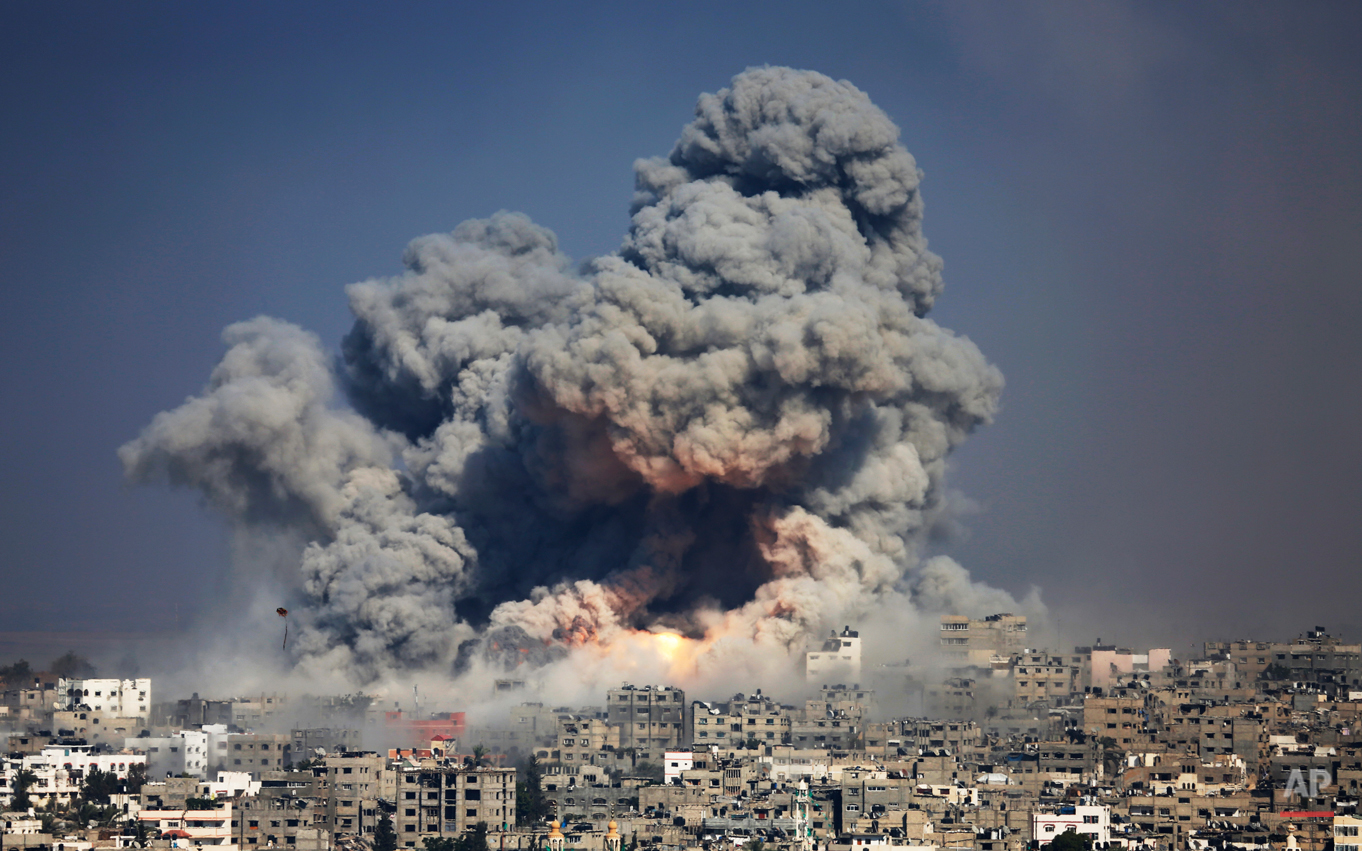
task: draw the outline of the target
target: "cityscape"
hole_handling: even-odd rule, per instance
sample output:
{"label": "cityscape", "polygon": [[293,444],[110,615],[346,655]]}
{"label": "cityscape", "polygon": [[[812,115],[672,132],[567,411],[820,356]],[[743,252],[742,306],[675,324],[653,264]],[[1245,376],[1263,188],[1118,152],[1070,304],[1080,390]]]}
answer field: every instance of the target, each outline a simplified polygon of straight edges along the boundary
{"label": "cityscape", "polygon": [[983,618],[942,615],[935,667],[863,665],[860,631],[846,625],[805,652],[805,700],[793,703],[771,694],[693,695],[674,685],[623,683],[591,706],[555,706],[512,670],[492,686],[499,710],[472,717],[459,706],[422,708],[419,690],[403,703],[364,693],[324,696],[278,693],[245,696],[161,694],[154,678],[101,678],[73,653],[36,672],[23,659],[5,667],[2,715],[8,741],[0,790],[5,848],[171,848],[426,851],[472,848],[604,851],[707,848],[846,851],[866,847],[1024,851],[1028,849],[1356,849],[1362,758],[1362,648],[1314,627],[1291,641],[1209,641],[1195,658],[1179,659],[1167,648],[1129,649],[1099,642],[1062,652],[1029,648],[1026,617],[1000,612]]}
{"label": "cityscape", "polygon": [[1362,851],[1362,394],[1351,392],[1362,372],[1362,3],[916,0],[481,4],[444,0],[12,0],[0,3],[0,362],[0,851]]}

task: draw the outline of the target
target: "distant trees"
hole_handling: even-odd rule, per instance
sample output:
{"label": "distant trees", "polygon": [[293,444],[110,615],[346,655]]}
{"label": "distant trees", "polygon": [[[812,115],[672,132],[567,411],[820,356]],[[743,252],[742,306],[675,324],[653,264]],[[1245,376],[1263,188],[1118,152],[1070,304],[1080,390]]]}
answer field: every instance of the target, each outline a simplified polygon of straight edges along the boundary
{"label": "distant trees", "polygon": [[1048,844],[1049,851],[1090,851],[1092,844],[1092,837],[1088,834],[1080,834],[1072,830],[1068,830],[1056,837]]}
{"label": "distant trees", "polygon": [[[423,840],[424,851],[488,851],[487,840],[488,829],[486,822],[478,822],[475,826],[467,830],[456,839],[430,837]],[[382,851],[378,847],[376,837],[375,842],[375,851]]]}
{"label": "distant trees", "polygon": [[55,676],[68,679],[80,679],[94,677],[97,671],[89,661],[71,651],[67,652],[50,663],[47,669]]}
{"label": "distant trees", "polygon": [[488,827],[485,822],[478,822],[472,829],[467,831],[455,841],[453,851],[488,851],[487,839]]}
{"label": "distant trees", "polygon": [[478,767],[486,764],[486,750],[484,746],[480,744],[474,747],[472,755],[464,757],[464,764],[468,767]]}
{"label": "distant trees", "polygon": [[387,813],[383,813],[380,818],[375,828],[373,839],[373,851],[396,851],[398,844],[398,838],[391,818]]}
{"label": "distant trees", "polygon": [[33,673],[30,665],[27,660],[19,659],[18,661],[6,666],[0,666],[0,682],[12,687],[31,684]]}
{"label": "distant trees", "polygon": [[147,767],[145,763],[133,763],[129,768],[126,777],[122,782],[122,788],[126,793],[135,794],[140,793],[142,786],[147,782]]}
{"label": "distant trees", "polygon": [[92,769],[85,775],[81,788],[81,796],[88,801],[98,804],[105,805],[110,804],[111,796],[118,793],[122,786],[122,782],[115,773]]}
{"label": "distant trees", "polygon": [[517,824],[531,827],[540,824],[548,815],[548,805],[542,790],[542,772],[535,754],[530,754],[519,773],[524,779],[517,781]]}
{"label": "distant trees", "polygon": [[35,773],[28,769],[20,769],[16,774],[11,786],[12,796],[11,810],[21,812],[25,811],[31,807],[32,803],[28,793],[29,789],[36,783],[38,779]]}

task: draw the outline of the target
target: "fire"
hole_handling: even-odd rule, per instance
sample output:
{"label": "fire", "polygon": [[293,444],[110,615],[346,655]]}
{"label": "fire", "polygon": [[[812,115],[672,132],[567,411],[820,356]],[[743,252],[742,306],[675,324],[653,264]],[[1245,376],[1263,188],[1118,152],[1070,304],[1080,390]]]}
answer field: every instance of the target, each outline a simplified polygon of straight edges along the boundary
{"label": "fire", "polygon": [[618,669],[633,671],[636,676],[649,676],[662,677],[679,682],[689,681],[696,674],[699,660],[706,648],[706,642],[694,639],[672,632],[654,632],[643,630],[635,630],[619,634],[610,642],[598,642],[594,645],[603,658],[609,658]]}
{"label": "fire", "polygon": [[689,640],[676,633],[651,633],[652,646],[665,658],[670,662],[675,663],[681,655],[685,645]]}

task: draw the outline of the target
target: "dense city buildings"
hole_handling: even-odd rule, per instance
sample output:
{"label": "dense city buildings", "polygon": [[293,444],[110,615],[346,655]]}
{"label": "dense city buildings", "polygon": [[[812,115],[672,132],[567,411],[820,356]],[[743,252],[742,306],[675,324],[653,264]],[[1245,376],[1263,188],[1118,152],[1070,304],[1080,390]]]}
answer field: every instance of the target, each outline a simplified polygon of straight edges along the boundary
{"label": "dense city buildings", "polygon": [[[37,674],[5,686],[1,715],[9,730],[0,788],[5,847],[65,851],[124,847],[367,851],[371,849],[590,851],[722,849],[758,842],[774,851],[844,851],[873,846],[1010,851],[1045,848],[1152,851],[1358,851],[1362,844],[1362,687],[1358,687],[1359,649],[1317,627],[1288,642],[1241,640],[1208,643],[1193,658],[1102,643],[1062,651],[1027,647],[1025,619],[1004,614],[980,618],[942,617],[941,655],[929,664],[885,667],[872,688],[854,679],[823,683],[828,653],[846,674],[858,671],[861,633],[847,627],[810,647],[804,660],[819,682],[801,681],[782,697],[764,692],[689,696],[676,686],[627,684],[603,691],[600,706],[553,706],[526,686],[492,689],[503,707],[491,716],[467,717],[457,708],[393,707],[370,696],[176,697],[152,705],[150,680],[68,680]],[[903,715],[899,700],[919,694],[923,712]]]}

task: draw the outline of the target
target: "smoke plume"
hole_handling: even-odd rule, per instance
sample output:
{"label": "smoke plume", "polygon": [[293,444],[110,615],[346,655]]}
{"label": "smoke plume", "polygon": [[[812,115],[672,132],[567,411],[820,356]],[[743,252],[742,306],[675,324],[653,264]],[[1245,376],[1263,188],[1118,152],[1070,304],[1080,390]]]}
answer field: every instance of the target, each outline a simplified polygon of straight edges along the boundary
{"label": "smoke plume", "polygon": [[[303,539],[292,607],[303,634],[292,646],[303,662],[365,683],[392,671],[530,660],[550,664],[576,648],[607,648],[659,629],[681,634],[722,663],[802,647],[810,635],[891,604],[904,612],[940,611],[1011,602],[1006,594],[977,584],[954,562],[921,559],[921,543],[942,508],[944,463],[951,449],[994,415],[1004,380],[973,344],[925,317],[942,290],[941,263],[922,235],[921,173],[886,115],[849,83],[786,68],[760,68],[736,76],[729,88],[702,97],[669,157],[638,160],[630,229],[618,252],[576,270],[550,232],[517,213],[500,213],[410,243],[401,276],[353,284],[347,291],[356,320],[333,367],[316,337],[286,323],[261,317],[226,329],[227,354],[203,394],[162,415],[119,452],[130,477],[195,487],[238,527]],[[350,406],[337,406],[338,383]]]}

